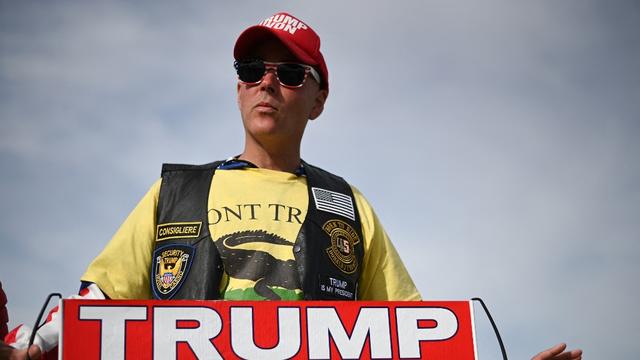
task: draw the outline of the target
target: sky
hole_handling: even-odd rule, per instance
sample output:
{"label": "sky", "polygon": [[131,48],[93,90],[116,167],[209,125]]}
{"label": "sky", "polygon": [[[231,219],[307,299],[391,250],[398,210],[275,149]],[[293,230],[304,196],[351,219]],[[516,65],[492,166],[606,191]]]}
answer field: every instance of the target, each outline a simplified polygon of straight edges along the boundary
{"label": "sky", "polygon": [[[523,359],[562,340],[584,350],[587,358],[633,359],[640,351],[640,313],[636,308],[640,292],[640,27],[639,1],[552,0],[530,1],[233,1],[0,1],[0,256],[0,279],[9,299],[10,325],[32,324],[47,293],[57,291],[67,295],[77,292],[80,276],[159,174],[162,162],[205,163],[242,152],[243,132],[236,103],[232,48],[241,30],[283,10],[298,16],[319,33],[329,70],[330,92],[323,114],[307,127],[302,152],[304,160],[343,176],[370,200],[425,300],[484,298],[498,324],[510,358]],[[498,359],[500,352],[487,319],[476,311],[480,359]]]}

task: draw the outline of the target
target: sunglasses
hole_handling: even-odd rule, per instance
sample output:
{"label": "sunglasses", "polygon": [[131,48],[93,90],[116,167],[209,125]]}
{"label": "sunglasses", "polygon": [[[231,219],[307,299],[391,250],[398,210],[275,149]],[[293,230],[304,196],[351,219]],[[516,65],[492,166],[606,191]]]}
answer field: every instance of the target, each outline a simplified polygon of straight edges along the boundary
{"label": "sunglasses", "polygon": [[260,60],[250,60],[246,61],[235,61],[234,66],[238,75],[238,79],[242,82],[248,84],[260,84],[268,70],[274,70],[280,85],[290,88],[297,88],[302,87],[309,73],[319,84],[321,83],[320,76],[316,70],[312,66],[297,63],[279,62],[267,62]]}

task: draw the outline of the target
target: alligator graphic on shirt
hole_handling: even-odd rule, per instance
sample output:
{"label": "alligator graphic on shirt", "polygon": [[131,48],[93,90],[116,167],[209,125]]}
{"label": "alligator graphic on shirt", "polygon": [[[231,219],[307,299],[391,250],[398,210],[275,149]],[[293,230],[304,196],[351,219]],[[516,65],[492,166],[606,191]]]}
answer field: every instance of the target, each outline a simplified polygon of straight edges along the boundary
{"label": "alligator graphic on shirt", "polygon": [[264,251],[247,249],[247,247],[253,246],[258,247],[264,243],[282,246],[293,247],[292,243],[277,235],[268,233],[262,230],[242,231],[222,236],[215,243],[223,262],[225,271],[230,277],[255,281],[254,290],[258,295],[270,300],[281,300],[280,296],[269,287],[278,287],[290,290],[300,289],[295,260],[281,260]]}

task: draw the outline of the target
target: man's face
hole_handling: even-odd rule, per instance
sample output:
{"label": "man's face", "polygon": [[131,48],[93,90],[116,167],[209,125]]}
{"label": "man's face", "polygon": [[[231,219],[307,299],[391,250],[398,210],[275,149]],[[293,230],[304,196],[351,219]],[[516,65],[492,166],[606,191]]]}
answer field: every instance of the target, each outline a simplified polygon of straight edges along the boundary
{"label": "man's face", "polygon": [[[269,70],[259,84],[249,84],[238,82],[237,88],[238,96],[237,100],[243,121],[246,135],[259,143],[285,141],[292,144],[300,142],[308,120],[317,118],[322,111],[327,92],[319,89],[319,85],[309,74],[302,87],[296,88],[288,88],[280,85],[274,70]],[[270,62],[298,62],[290,51],[278,41],[274,39],[262,43],[251,56]]]}

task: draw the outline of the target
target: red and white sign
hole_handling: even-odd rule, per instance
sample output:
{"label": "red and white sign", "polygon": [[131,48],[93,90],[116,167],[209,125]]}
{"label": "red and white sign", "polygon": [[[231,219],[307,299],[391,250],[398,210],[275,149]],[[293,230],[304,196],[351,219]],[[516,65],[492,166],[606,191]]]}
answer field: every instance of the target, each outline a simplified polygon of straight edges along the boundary
{"label": "red and white sign", "polygon": [[63,326],[60,353],[62,359],[262,359],[393,358],[461,359],[477,359],[472,303],[468,301],[404,302],[250,301],[157,301],[63,300],[62,305]]}

